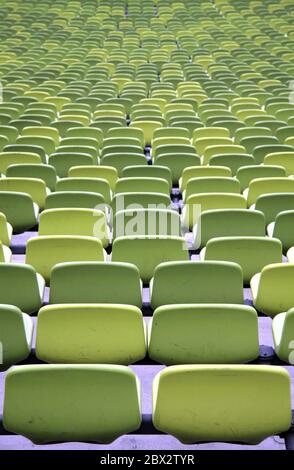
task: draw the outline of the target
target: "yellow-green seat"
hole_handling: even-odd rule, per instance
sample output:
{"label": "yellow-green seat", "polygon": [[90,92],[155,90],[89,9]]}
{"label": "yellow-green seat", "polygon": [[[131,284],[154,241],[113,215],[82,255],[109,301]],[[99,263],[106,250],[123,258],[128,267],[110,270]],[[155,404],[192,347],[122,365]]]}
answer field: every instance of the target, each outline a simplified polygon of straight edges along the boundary
{"label": "yellow-green seat", "polygon": [[118,364],[127,365],[144,358],[146,354],[146,347],[144,323],[142,313],[138,307],[113,303],[109,304],[94,304],[84,303],[78,304],[72,303],[70,304],[58,304],[46,306],[39,311],[38,318],[36,344],[36,354],[38,358],[48,363],[101,364]]}
{"label": "yellow-green seat", "polygon": [[179,304],[175,305],[164,305],[156,309],[148,325],[149,334],[148,353],[152,359],[167,365],[184,364],[226,364],[250,362],[258,357],[259,353],[257,312],[251,307],[235,304]]}
{"label": "yellow-green seat", "polygon": [[291,401],[290,378],[289,374],[283,367],[256,365],[180,365],[166,368],[155,377],[153,384],[153,422],[155,427],[178,438],[182,443],[189,444],[197,442],[217,441],[230,442],[242,442],[253,445],[257,444],[269,436],[279,434],[289,429],[291,422]]}
{"label": "yellow-green seat", "polygon": [[139,382],[133,371],[126,366],[110,365],[46,365],[28,365],[11,368],[6,377],[3,420],[4,426],[7,430],[24,436],[37,444],[61,441],[79,441],[109,443],[124,434],[138,429],[141,423],[140,408]]}

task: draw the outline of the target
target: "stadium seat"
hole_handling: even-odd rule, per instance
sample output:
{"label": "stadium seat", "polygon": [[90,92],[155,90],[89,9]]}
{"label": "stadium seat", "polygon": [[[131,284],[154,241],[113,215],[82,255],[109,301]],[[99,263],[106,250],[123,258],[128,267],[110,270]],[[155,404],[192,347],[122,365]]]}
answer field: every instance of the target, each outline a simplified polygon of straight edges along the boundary
{"label": "stadium seat", "polygon": [[40,274],[36,272],[32,266],[16,263],[0,263],[0,277],[1,281],[0,286],[0,300],[1,304],[13,305],[20,309],[23,312],[31,314],[36,312],[41,306],[43,298],[45,285],[44,280]]}
{"label": "stadium seat", "polygon": [[294,300],[293,291],[291,287],[293,283],[294,273],[294,265],[290,263],[283,263],[271,264],[264,267],[260,273],[255,274],[252,278],[250,283],[252,292],[253,302],[254,305],[257,310],[267,315],[272,317],[291,308]]}
{"label": "stadium seat", "polygon": [[[173,435],[186,444],[211,441],[236,442],[243,442],[249,444],[257,444],[269,436],[288,430],[291,422],[290,374],[281,367],[235,365],[186,365],[168,367],[157,375],[153,383],[154,406],[153,411],[153,422],[156,428]],[[195,427],[195,413],[198,417]],[[217,401],[215,393],[217,389]]]}
{"label": "stadium seat", "polygon": [[36,343],[36,354],[38,358],[49,363],[100,364],[115,364],[128,365],[145,357],[146,351],[144,323],[142,314],[138,307],[128,305],[110,304],[92,304],[86,303],[76,304],[72,303],[65,305],[51,305],[41,308],[38,314],[38,319]]}
{"label": "stadium seat", "polygon": [[235,262],[241,266],[243,273],[243,279],[245,284],[248,284],[253,275],[259,272],[267,265],[274,263],[282,263],[282,245],[279,239],[272,238],[245,236],[227,236],[223,237],[213,238],[208,241],[206,247],[201,250],[200,257],[201,260],[215,260]]}
{"label": "stadium seat", "polygon": [[44,278],[47,285],[49,285],[52,268],[57,264],[62,262],[79,261],[103,261],[105,257],[105,254],[103,250],[102,242],[96,238],[92,237],[80,236],[50,235],[30,239],[27,243],[26,252],[26,263],[34,267]]}
{"label": "stadium seat", "polygon": [[186,364],[223,364],[244,363],[249,362],[257,358],[259,354],[257,314],[253,308],[248,306],[230,304],[180,304],[176,305],[164,305],[156,309],[148,325],[149,333],[148,353],[152,359],[167,365]]}
{"label": "stadium seat", "polygon": [[294,311],[292,307],[286,312],[280,313],[273,318],[272,325],[272,329],[275,351],[280,360],[293,365],[293,315]]}
{"label": "stadium seat", "polygon": [[33,331],[33,322],[30,317],[15,306],[11,305],[0,304],[0,319],[1,341],[1,355],[2,359],[0,367],[0,370],[4,370],[12,365],[24,360],[29,356],[31,348]]}
{"label": "stadium seat", "polygon": [[[139,385],[137,377],[130,369],[124,366],[112,365],[76,365],[28,365],[12,368],[6,376],[5,385],[5,396],[3,420],[6,429],[25,436],[36,444],[60,441],[87,441],[103,443],[110,443],[122,434],[136,430],[141,424],[140,408]],[[31,422],[32,417],[40,417],[35,419]]]}
{"label": "stadium seat", "polygon": [[200,214],[198,223],[193,227],[194,241],[194,245],[195,249],[203,248],[211,238],[222,237],[234,237],[238,236],[247,237],[265,237],[265,218],[263,213],[258,211],[242,209],[218,209],[216,210],[208,210]]}
{"label": "stadium seat", "polygon": [[142,303],[142,296],[140,278],[138,268],[128,263],[123,263],[85,262],[71,262],[61,263],[53,267],[51,275],[50,288],[50,303],[55,304],[78,303],[110,303],[135,305],[141,309]]}
{"label": "stadium seat", "polygon": [[288,211],[282,211],[277,214],[275,221],[268,225],[267,230],[269,236],[279,239],[282,243],[283,248],[283,252],[286,253],[294,244],[293,227],[294,229],[294,213],[293,209]]}
{"label": "stadium seat", "polygon": [[[163,305],[190,303],[228,303],[243,304],[243,279],[241,267],[232,262],[218,261],[192,262],[188,262],[163,262],[155,269],[153,278],[150,284],[151,298],[151,304],[154,309]],[[169,289],[171,285],[180,285],[181,289],[173,290]]]}
{"label": "stadium seat", "polygon": [[144,283],[148,283],[153,276],[156,266],[161,263],[167,261],[173,261],[188,260],[189,255],[185,240],[181,237],[169,236],[159,236],[155,238],[146,236],[129,235],[125,237],[119,237],[114,240],[112,251],[112,261],[117,262],[126,262],[131,263],[137,266],[140,272],[140,277]]}

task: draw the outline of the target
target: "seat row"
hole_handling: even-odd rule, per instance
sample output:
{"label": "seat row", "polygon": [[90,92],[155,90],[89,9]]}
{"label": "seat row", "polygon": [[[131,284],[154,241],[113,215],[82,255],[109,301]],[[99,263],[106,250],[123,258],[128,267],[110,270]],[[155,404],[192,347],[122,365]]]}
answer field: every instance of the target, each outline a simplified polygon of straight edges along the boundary
{"label": "seat row", "polygon": [[[291,424],[291,409],[290,376],[284,368],[267,366],[201,365],[170,366],[158,373],[153,382],[153,410],[152,417],[154,429],[158,432],[171,434],[185,444],[209,441],[218,441],[257,444],[267,437],[288,431]],[[3,423],[8,432],[24,435],[36,444],[64,441],[82,441],[108,444],[126,433],[137,434],[142,423],[139,379],[132,370],[124,366],[114,365],[76,365],[50,365],[18,366],[11,368],[6,377],[5,384]]]}

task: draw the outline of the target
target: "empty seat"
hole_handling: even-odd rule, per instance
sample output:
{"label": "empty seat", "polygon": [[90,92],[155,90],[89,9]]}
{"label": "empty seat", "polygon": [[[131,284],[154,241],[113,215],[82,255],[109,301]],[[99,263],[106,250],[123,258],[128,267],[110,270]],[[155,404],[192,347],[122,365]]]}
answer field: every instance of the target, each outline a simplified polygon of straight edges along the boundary
{"label": "empty seat", "polygon": [[[155,269],[153,278],[150,284],[151,294],[151,304],[154,309],[162,305],[190,303],[226,303],[243,304],[243,279],[241,267],[235,263],[223,261],[214,261],[196,262],[190,261],[188,262],[166,262],[162,263]],[[179,286],[179,288],[171,289],[171,286]]]}
{"label": "empty seat", "polygon": [[190,179],[200,177],[231,177],[232,173],[230,169],[226,167],[220,166],[196,166],[194,167],[188,167],[183,170],[182,175],[179,181],[179,186],[181,191],[185,190]]}
{"label": "empty seat", "polygon": [[55,236],[44,236],[30,239],[27,243],[26,254],[26,263],[32,265],[44,278],[48,285],[50,281],[51,271],[54,266],[55,265],[62,262],[79,261],[103,261],[105,256],[105,255],[101,241],[94,237],[76,236],[68,236],[59,235]]}
{"label": "empty seat", "polygon": [[285,168],[287,176],[294,175],[294,153],[292,152],[277,152],[275,153],[271,153],[267,154],[264,160],[264,165],[276,165]]}
{"label": "empty seat", "polygon": [[14,178],[10,177],[0,179],[0,192],[14,192],[25,193],[31,196],[33,202],[37,204],[41,210],[45,205],[45,201],[46,197],[49,192],[43,180],[36,178]]}
{"label": "empty seat", "polygon": [[64,208],[87,208],[92,209],[96,208],[104,211],[105,206],[105,202],[104,198],[102,194],[89,192],[77,191],[60,191],[51,194],[47,196],[45,204],[45,209]]}
{"label": "empty seat", "polygon": [[110,443],[121,435],[136,430],[141,424],[140,407],[139,382],[132,370],[124,366],[110,365],[27,365],[12,368],[7,374],[5,382],[5,394],[3,420],[4,427],[11,432],[23,435],[37,444],[61,441],[81,441],[105,443]]}
{"label": "empty seat", "polygon": [[31,348],[33,329],[33,323],[31,318],[17,307],[12,305],[8,305],[0,304],[0,316],[1,360],[0,370],[4,369],[25,359],[29,356]]}
{"label": "empty seat", "polygon": [[183,209],[182,217],[182,221],[183,225],[191,230],[193,229],[193,227],[197,222],[201,213],[208,210],[221,209],[246,209],[246,201],[245,197],[239,194],[233,193],[202,193],[200,194],[196,194],[189,196]]}
{"label": "empty seat", "polygon": [[245,190],[243,194],[247,197],[247,201],[248,207],[256,203],[257,198],[263,194],[274,193],[287,193],[294,192],[294,179],[288,178],[258,178],[253,180],[249,183],[249,187]]}
{"label": "empty seat", "polygon": [[154,380],[153,385],[154,406],[153,411],[153,423],[156,428],[173,435],[186,444],[211,441],[236,442],[244,442],[248,444],[257,444],[267,437],[288,430],[291,422],[291,407],[290,380],[289,373],[281,367],[273,367],[253,365],[248,366],[244,365],[210,365],[204,366],[190,365],[185,366],[173,366],[165,369],[158,374]]}
{"label": "empty seat", "polygon": [[7,151],[0,153],[0,169],[1,173],[6,174],[7,170],[10,165],[21,164],[41,164],[41,158],[37,153],[20,151]]}
{"label": "empty seat", "polygon": [[251,236],[260,237],[265,236],[265,218],[262,212],[244,209],[220,209],[216,210],[208,210],[200,214],[199,221],[193,228],[194,240],[194,247],[197,249],[204,247],[211,238],[221,237],[242,236]]}
{"label": "empty seat", "polygon": [[250,283],[252,292],[253,304],[257,310],[269,316],[273,317],[279,313],[286,311],[294,305],[294,295],[293,291],[294,273],[294,264],[290,263],[281,263],[279,264],[271,264],[264,267],[260,273],[254,275]]}
{"label": "empty seat", "polygon": [[8,223],[5,214],[0,212],[0,242],[4,245],[5,245],[9,246],[11,241],[12,233],[12,229],[13,231],[11,224]]}
{"label": "empty seat", "polygon": [[110,166],[98,166],[91,165],[87,166],[75,166],[70,168],[68,174],[69,177],[75,177],[79,178],[83,177],[92,178],[99,178],[108,181],[110,187],[112,191],[114,191],[116,183],[118,179],[118,173],[116,169]]}
{"label": "empty seat", "polygon": [[11,165],[7,168],[6,177],[27,177],[36,178],[40,179],[44,181],[46,186],[52,191],[56,190],[55,189],[57,179],[56,172],[55,168],[49,165],[33,164],[14,164],[16,165]]}
{"label": "empty seat", "polygon": [[280,313],[273,318],[272,325],[272,329],[275,351],[280,360],[293,365],[293,354],[294,342],[293,338],[294,326],[294,309],[290,308],[287,312]]}
{"label": "empty seat", "polygon": [[82,208],[60,208],[58,209],[49,209],[44,211],[40,214],[39,225],[39,235],[73,235],[95,237],[101,240],[104,248],[108,247],[109,241],[109,236],[105,213],[99,210],[95,210]]}
{"label": "empty seat", "polygon": [[149,166],[144,165],[142,166],[138,165],[134,166],[125,167],[122,172],[122,178],[136,178],[140,177],[149,178],[161,178],[167,181],[169,185],[170,190],[172,186],[172,179],[171,170],[168,168],[163,166],[147,165]]}
{"label": "empty seat", "polygon": [[32,266],[16,263],[10,263],[8,264],[0,263],[0,303],[13,305],[19,308],[22,312],[31,313],[37,312],[42,303],[44,293],[45,283],[41,275],[37,273]]}
{"label": "empty seat", "polygon": [[123,193],[129,193],[133,192],[138,193],[138,192],[161,193],[169,195],[170,191],[170,188],[168,183],[165,179],[161,178],[147,177],[129,177],[125,178],[121,178],[117,181],[115,189],[116,194]]}
{"label": "empty seat", "polygon": [[142,313],[137,306],[113,304],[91,304],[87,303],[73,304],[44,306],[39,312],[36,343],[36,354],[39,359],[51,363],[96,363],[128,365],[145,357],[146,353],[146,348],[144,324]]}
{"label": "empty seat", "polygon": [[217,304],[180,304],[157,307],[148,325],[149,331],[149,341],[148,348],[149,356],[154,360],[168,365],[181,364],[201,364],[242,363],[249,362],[257,358],[259,353],[257,312],[251,307],[241,305]]}
{"label": "empty seat", "polygon": [[62,191],[63,192],[73,191],[74,192],[78,191],[83,192],[88,192],[101,194],[107,204],[110,204],[112,196],[109,184],[107,180],[98,178],[90,177],[67,177],[65,178],[61,178],[57,181],[56,186],[56,192]]}
{"label": "empty seat", "polygon": [[115,213],[113,221],[113,239],[122,236],[136,235],[149,236],[181,236],[181,225],[180,216],[176,211],[167,209],[146,209],[142,208],[119,211]]}
{"label": "empty seat", "polygon": [[282,263],[282,245],[280,240],[274,238],[256,237],[249,236],[235,237],[228,236],[228,237],[213,238],[209,240],[205,248],[203,248],[200,254],[200,260],[210,260],[231,261],[240,265],[243,272],[243,279],[245,284],[248,284],[253,275],[261,271],[264,266],[273,263]]}
{"label": "empty seat", "polygon": [[252,180],[258,178],[278,177],[282,177],[286,176],[286,171],[282,166],[264,165],[254,165],[250,166],[246,166],[239,168],[237,172],[236,177],[239,181],[241,185],[241,189],[242,191],[247,188]]}
{"label": "empty seat", "polygon": [[240,185],[239,181],[231,177],[218,177],[212,176],[210,177],[199,177],[193,178],[188,180],[185,191],[183,193],[183,198],[184,202],[192,195],[203,193],[240,193]]}
{"label": "empty seat", "polygon": [[277,214],[275,221],[270,224],[267,229],[268,235],[278,239],[282,242],[283,252],[286,253],[288,249],[294,246],[294,209],[289,211],[283,211]]}
{"label": "empty seat", "polygon": [[278,213],[285,210],[294,210],[294,193],[290,192],[288,193],[280,193],[268,194],[262,195],[258,197],[256,203],[253,207],[257,210],[263,212],[265,216],[266,224],[269,224],[274,221]]}
{"label": "empty seat", "polygon": [[142,292],[139,271],[137,267],[128,263],[82,262],[67,262],[56,265],[52,270],[50,284],[50,303],[55,304],[78,303],[110,303],[135,305],[141,309],[142,303]]}
{"label": "empty seat", "polygon": [[114,240],[112,251],[112,261],[119,262],[128,262],[136,265],[140,272],[140,276],[144,283],[149,282],[153,275],[155,269],[158,264],[167,261],[172,261],[188,260],[189,256],[188,249],[185,241],[182,237],[168,236],[159,236],[155,238],[148,238],[148,236],[134,236],[119,237]]}

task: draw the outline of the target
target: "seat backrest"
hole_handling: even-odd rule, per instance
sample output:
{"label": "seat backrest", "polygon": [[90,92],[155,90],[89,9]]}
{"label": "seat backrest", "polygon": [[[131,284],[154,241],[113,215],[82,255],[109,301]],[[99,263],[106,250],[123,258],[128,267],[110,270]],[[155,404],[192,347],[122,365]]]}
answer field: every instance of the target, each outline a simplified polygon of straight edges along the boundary
{"label": "seat backrest", "polygon": [[171,261],[188,260],[189,256],[188,249],[184,238],[172,236],[169,237],[163,236],[148,238],[148,236],[136,236],[119,237],[114,240],[112,252],[112,261],[125,262],[129,262],[136,265],[140,272],[140,276],[144,283],[149,282],[153,275],[155,269],[158,264],[167,261]]}
{"label": "seat backrest", "polygon": [[222,364],[243,363],[256,359],[259,354],[258,329],[258,318],[255,309],[249,306],[233,304],[179,304],[175,305],[166,305],[156,308],[152,320],[148,325],[149,329],[149,338],[148,353],[152,359],[167,365],[184,364]]}
{"label": "seat backrest", "polygon": [[198,224],[195,226],[194,235],[194,245],[196,249],[204,247],[211,238],[230,236],[265,236],[265,218],[263,213],[258,211],[249,211],[246,209],[218,209],[216,210],[209,210],[201,213]]}
{"label": "seat backrest", "polygon": [[38,207],[34,205],[32,197],[28,194],[23,192],[0,191],[0,210],[6,217],[8,222],[12,225],[13,229],[16,233],[20,233],[25,231],[33,227],[37,224],[37,219]]}
{"label": "seat backrest", "polygon": [[50,286],[50,303],[56,304],[61,303],[113,303],[134,305],[141,308],[142,302],[142,297],[139,272],[137,267],[128,263],[82,262],[67,262],[56,265],[52,270]]}
{"label": "seat backrest", "polygon": [[45,205],[45,209],[64,208],[89,208],[91,209],[98,208],[103,211],[105,207],[105,201],[103,195],[98,193],[85,192],[81,191],[60,191],[48,195],[46,199]]}
{"label": "seat backrest", "polygon": [[238,169],[236,177],[240,182],[242,191],[249,186],[250,181],[257,178],[272,177],[281,177],[286,176],[286,171],[282,166],[270,165],[272,166],[266,165],[253,165],[251,166],[246,166]]}
{"label": "seat backrest", "polygon": [[9,304],[18,307],[22,312],[31,313],[35,313],[40,308],[42,301],[44,282],[39,275],[37,275],[33,267],[28,265],[15,263],[0,263],[0,274],[2,280],[0,284],[0,295],[2,304]]}
{"label": "seat backrest", "polygon": [[[163,305],[187,303],[228,303],[243,304],[243,279],[241,267],[235,263],[222,261],[189,262],[162,262],[155,270],[152,284],[151,303],[153,308]],[[170,286],[175,282],[179,285],[181,285],[181,289],[170,290]]]}
{"label": "seat backrest", "polygon": [[96,238],[92,237],[55,235],[57,236],[44,236],[30,239],[27,243],[26,254],[26,263],[31,265],[44,277],[47,284],[49,285],[51,273],[53,266],[60,262],[77,261],[104,261],[104,255],[102,242]]}
{"label": "seat backrest", "polygon": [[274,221],[278,213],[285,210],[294,210],[294,195],[291,191],[287,193],[283,193],[265,194],[258,197],[255,205],[255,209],[260,211],[264,213],[266,221],[266,225]]}
{"label": "seat backrest", "polygon": [[[139,389],[138,380],[132,370],[124,366],[112,365],[28,365],[10,369],[5,382],[4,425],[7,430],[23,435],[38,444],[49,442],[66,441],[88,441],[104,443],[109,443],[123,434],[136,430],[141,424]],[[30,422],[32,416],[38,416],[42,419],[35,419]],[[19,406],[24,399],[27,407]]]}
{"label": "seat backrest", "polygon": [[268,178],[257,178],[253,180],[249,183],[247,199],[247,203],[249,207],[253,204],[255,204],[258,197],[264,194],[266,194],[294,192],[294,180],[289,178],[270,177]]}
{"label": "seat backrest", "polygon": [[[156,376],[153,385],[154,397],[153,422],[156,428],[173,435],[186,444],[210,441],[235,442],[244,442],[248,444],[257,444],[267,437],[288,430],[291,420],[290,378],[288,372],[281,367],[270,368],[262,365],[253,365],[249,367],[245,365],[210,365],[204,366],[190,365],[185,366],[173,366],[165,369]],[[195,426],[195,415],[197,415],[197,426]],[[217,389],[217,401],[214,395]],[[253,401],[251,396],[255,397]]]}
{"label": "seat backrest", "polygon": [[0,304],[0,317],[1,339],[1,360],[0,370],[5,369],[11,365],[26,359],[29,355],[31,346],[33,329],[33,321],[17,307],[12,305]]}

